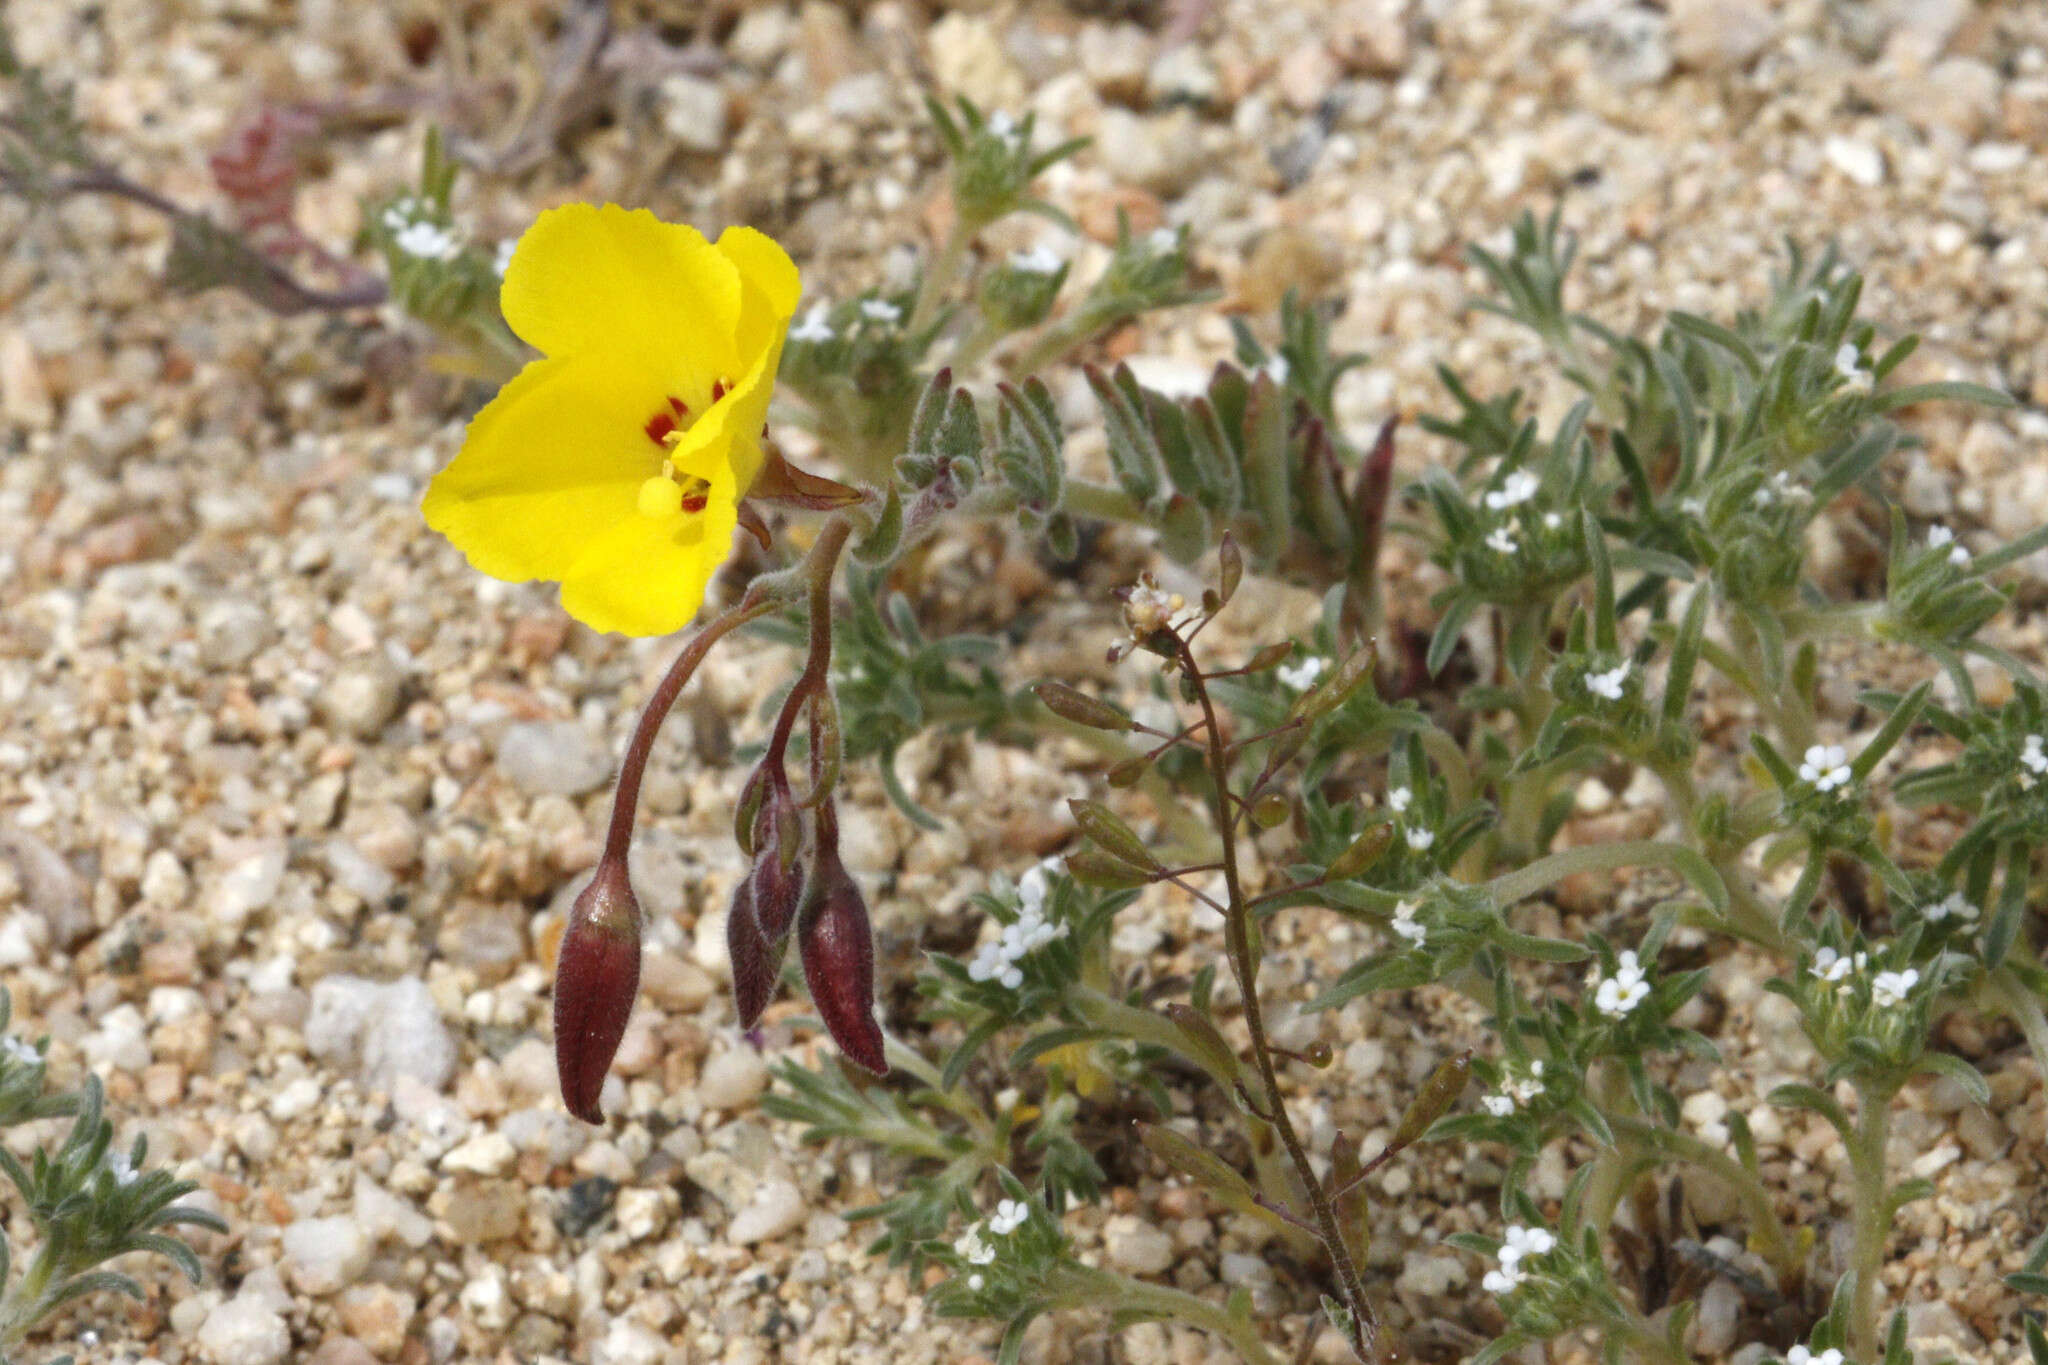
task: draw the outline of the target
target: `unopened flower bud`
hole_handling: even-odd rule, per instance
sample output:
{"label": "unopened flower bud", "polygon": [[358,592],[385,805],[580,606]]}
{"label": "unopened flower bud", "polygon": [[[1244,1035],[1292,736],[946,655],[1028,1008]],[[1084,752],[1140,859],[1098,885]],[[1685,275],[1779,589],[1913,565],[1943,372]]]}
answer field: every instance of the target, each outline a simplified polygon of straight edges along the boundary
{"label": "unopened flower bud", "polygon": [[839,858],[830,804],[821,813],[813,892],[799,919],[798,940],[807,986],[829,1034],[851,1060],[877,1075],[887,1075],[883,1036],[874,1014],[874,950],[867,906],[857,886]]}
{"label": "unopened flower bud", "polygon": [[554,996],[554,1016],[558,1077],[566,1108],[577,1117],[594,1124],[603,1122],[598,1100],[605,1077],[623,1035],[639,983],[641,917],[623,858],[600,861],[590,882],[574,901],[559,949]]}
{"label": "unopened flower bud", "polygon": [[741,1029],[753,1028],[774,996],[787,946],[787,936],[771,941],[762,933],[756,912],[753,878],[749,877],[738,885],[727,918],[727,935],[736,1015]]}
{"label": "unopened flower bud", "polygon": [[762,811],[756,839],[757,857],[748,879],[752,897],[752,911],[762,937],[772,946],[787,939],[805,895],[808,876],[807,840],[801,814],[787,788],[777,783]]}

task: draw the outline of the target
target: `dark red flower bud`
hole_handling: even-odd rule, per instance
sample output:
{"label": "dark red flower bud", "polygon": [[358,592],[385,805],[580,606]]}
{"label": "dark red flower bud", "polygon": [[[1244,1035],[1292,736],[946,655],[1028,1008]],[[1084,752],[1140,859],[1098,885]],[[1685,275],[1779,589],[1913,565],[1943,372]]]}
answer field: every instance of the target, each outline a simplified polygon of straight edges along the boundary
{"label": "dark red flower bud", "polygon": [[756,914],[752,877],[738,884],[728,916],[727,935],[733,982],[735,1007],[740,1027],[748,1030],[756,1024],[775,993],[788,942],[787,935],[771,942],[762,934]]}
{"label": "dark red flower bud", "polygon": [[574,1116],[594,1124],[604,1121],[598,1102],[602,1085],[620,1042],[637,993],[640,962],[640,912],[623,858],[600,862],[589,884],[576,898],[559,948],[554,999],[554,1014],[558,1075],[565,1105]]}
{"label": "dark red flower bud", "polygon": [[807,842],[800,811],[785,787],[773,792],[762,812],[757,840],[758,856],[749,877],[753,911],[761,936],[773,945],[785,941],[805,897],[808,875]]}
{"label": "dark red flower bud", "polygon": [[827,1030],[848,1058],[878,1076],[888,1074],[882,1033],[874,1015],[874,952],[867,906],[857,886],[839,859],[829,803],[821,815],[819,845],[814,871],[814,891],[800,918],[798,937],[807,986]]}

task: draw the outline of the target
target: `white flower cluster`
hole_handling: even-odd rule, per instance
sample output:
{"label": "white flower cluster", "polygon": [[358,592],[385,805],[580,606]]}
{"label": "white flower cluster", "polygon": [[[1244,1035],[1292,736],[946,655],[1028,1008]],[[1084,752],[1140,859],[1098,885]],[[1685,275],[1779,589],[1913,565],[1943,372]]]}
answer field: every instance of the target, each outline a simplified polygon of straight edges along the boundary
{"label": "white flower cluster", "polygon": [[1623,697],[1627,681],[1632,671],[1632,664],[1625,661],[1611,670],[1587,674],[1585,680],[1588,690],[1595,695],[1610,701],[1619,701]]}
{"label": "white flower cluster", "polygon": [[1007,989],[1016,990],[1023,984],[1023,973],[1016,964],[1034,950],[1065,935],[1067,926],[1050,924],[1045,917],[1049,892],[1048,869],[1055,866],[1049,861],[1032,868],[1020,880],[1018,888],[1020,915],[1018,920],[1003,927],[998,938],[981,945],[968,967],[970,979],[977,982],[996,981]]}
{"label": "white flower cluster", "polygon": [[24,1066],[35,1065],[41,1062],[41,1056],[33,1046],[22,1039],[10,1035],[0,1039],[0,1051],[4,1051],[9,1059]]}
{"label": "white flower cluster", "polygon": [[1847,387],[1863,393],[1869,392],[1875,379],[1872,370],[1864,365],[1859,348],[1852,343],[1844,343],[1838,348],[1834,360],[1835,372],[1846,381]]}
{"label": "white flower cluster", "polygon": [[861,301],[860,310],[863,317],[871,321],[893,325],[901,319],[902,312],[899,306],[885,299],[871,298]]}
{"label": "white flower cluster", "polygon": [[1811,495],[1808,490],[1794,482],[1790,474],[1785,471],[1778,471],[1768,483],[1758,487],[1752,495],[1752,500],[1758,507],[1765,507],[1779,501],[1790,503],[1810,501]]}
{"label": "white flower cluster", "polygon": [[1030,274],[1055,275],[1065,263],[1059,253],[1049,246],[1041,243],[1029,249],[1013,252],[1008,259],[1008,266],[1013,271]]}
{"label": "white flower cluster", "polygon": [[1285,686],[1297,692],[1308,691],[1330,667],[1329,660],[1316,656],[1310,656],[1293,665],[1282,664],[1275,671],[1276,678]]}
{"label": "white flower cluster", "polygon": [[1488,533],[1484,542],[1488,548],[1504,556],[1511,556],[1518,552],[1519,543],[1508,526],[1498,526]]}
{"label": "white flower cluster", "polygon": [[1416,946],[1422,946],[1427,938],[1427,926],[1416,919],[1417,906],[1415,902],[1403,901],[1398,903],[1388,926],[1392,932]]}
{"label": "white flower cluster", "polygon": [[1937,923],[1953,918],[1960,922],[1974,921],[1978,916],[1978,909],[1960,892],[1952,892],[1942,900],[1923,908],[1922,915],[1928,922]]}
{"label": "white flower cluster", "polygon": [[[996,1260],[996,1249],[983,1237],[983,1224],[978,1223],[969,1227],[953,1244],[953,1248],[970,1266],[989,1266]],[[1029,1207],[1020,1201],[1005,1199],[999,1203],[997,1210],[986,1222],[987,1231],[995,1236],[1006,1237],[1029,1220]],[[968,1281],[970,1289],[979,1290],[985,1285],[984,1276],[973,1272]]]}
{"label": "white flower cluster", "polygon": [[423,217],[428,208],[417,199],[408,197],[394,202],[381,215],[381,223],[391,233],[394,244],[403,252],[418,259],[433,260],[451,260],[461,249],[460,239],[452,230]]}
{"label": "white flower cluster", "polygon": [[1556,1238],[1546,1229],[1509,1225],[1505,1239],[1497,1255],[1499,1267],[1483,1276],[1482,1285],[1489,1293],[1506,1294],[1520,1286],[1527,1277],[1522,1264],[1525,1258],[1546,1254],[1556,1246]]}
{"label": "white flower cluster", "polygon": [[990,113],[984,125],[987,132],[1014,149],[1021,145],[1022,131],[1014,119],[1007,111],[999,109]]}
{"label": "white flower cluster", "polygon": [[1595,1005],[1603,1013],[1615,1018],[1625,1017],[1649,994],[1650,988],[1635,950],[1626,950],[1618,955],[1616,973],[1611,977],[1601,977],[1596,967],[1592,979],[1595,984]]}
{"label": "white flower cluster", "polygon": [[1529,1064],[1526,1072],[1518,1074],[1511,1068],[1506,1071],[1500,1084],[1500,1093],[1483,1097],[1481,1103],[1488,1113],[1498,1117],[1507,1117],[1543,1094],[1545,1089],[1541,1079],[1545,1065],[1542,1059],[1534,1059]]}
{"label": "white flower cluster", "polygon": [[788,339],[802,343],[825,343],[834,340],[835,334],[827,321],[829,309],[827,304],[821,302],[813,305],[799,322],[788,333]]}
{"label": "white flower cluster", "polygon": [[1518,469],[1507,474],[1499,489],[1485,493],[1484,504],[1488,509],[1498,511],[1508,509],[1529,501],[1535,497],[1540,487],[1540,481],[1537,475],[1531,471]]}
{"label": "white flower cluster", "polygon": [[2036,778],[2048,775],[2048,750],[2044,750],[2044,745],[2048,745],[2048,739],[2040,734],[2030,734],[2025,737],[2019,759],[2020,763]]}
{"label": "white flower cluster", "polygon": [[1950,564],[1959,567],[1967,566],[1972,558],[1970,551],[1957,540],[1952,530],[1944,525],[1935,525],[1929,529],[1927,541],[1929,548],[1937,549],[1948,546],[1948,560]]}
{"label": "white flower cluster", "polygon": [[1839,1349],[1829,1348],[1816,1353],[1809,1350],[1804,1344],[1793,1346],[1788,1352],[1786,1358],[1788,1365],[1844,1365],[1844,1355]]}
{"label": "white flower cluster", "polygon": [[1829,793],[1845,786],[1852,781],[1853,773],[1846,761],[1846,751],[1841,745],[1813,745],[1806,750],[1803,761],[1798,770],[1799,779],[1813,786],[1817,792]]}
{"label": "white flower cluster", "polygon": [[[1861,974],[1869,965],[1868,954],[1860,952],[1847,956],[1832,947],[1823,946],[1816,952],[1809,970],[1816,978],[1840,987],[1854,974]],[[1916,969],[1908,968],[1902,971],[1879,971],[1871,979],[1872,1002],[1883,1008],[1893,1008],[1903,1003],[1922,979]]]}

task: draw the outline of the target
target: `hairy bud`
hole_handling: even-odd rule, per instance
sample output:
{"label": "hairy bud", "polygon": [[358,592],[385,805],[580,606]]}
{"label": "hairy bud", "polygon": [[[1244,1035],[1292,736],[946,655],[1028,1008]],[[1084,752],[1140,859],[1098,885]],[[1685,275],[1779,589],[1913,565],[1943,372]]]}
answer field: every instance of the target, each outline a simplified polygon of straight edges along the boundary
{"label": "hairy bud", "polygon": [[874,1014],[874,951],[867,907],[860,891],[838,856],[835,818],[829,804],[821,811],[813,890],[797,925],[800,954],[809,991],[829,1034],[850,1059],[875,1075],[887,1075],[883,1036]]}
{"label": "hairy bud", "polygon": [[774,996],[788,940],[786,935],[772,941],[763,934],[757,916],[753,877],[739,883],[727,918],[727,935],[736,1014],[741,1029],[753,1028]]}
{"label": "hairy bud", "polygon": [[785,942],[806,894],[808,877],[808,852],[803,819],[787,788],[776,783],[761,812],[756,841],[757,857],[747,881],[752,897],[752,912],[761,936],[771,945]]}
{"label": "hairy bud", "polygon": [[641,917],[623,857],[600,862],[588,886],[575,899],[559,949],[554,998],[554,1014],[558,1075],[565,1106],[577,1117],[594,1125],[604,1120],[597,1099],[624,1032],[639,985]]}

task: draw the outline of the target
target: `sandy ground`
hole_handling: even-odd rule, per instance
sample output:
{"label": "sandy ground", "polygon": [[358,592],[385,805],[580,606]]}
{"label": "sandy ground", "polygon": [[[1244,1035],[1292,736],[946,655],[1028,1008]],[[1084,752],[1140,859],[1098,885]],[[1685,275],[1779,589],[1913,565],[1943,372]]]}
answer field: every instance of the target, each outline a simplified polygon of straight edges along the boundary
{"label": "sandy ground", "polygon": [[[197,1181],[233,1232],[200,1239],[209,1279],[196,1291],[146,1263],[147,1303],[86,1302],[48,1338],[86,1361],[968,1362],[994,1349],[987,1326],[939,1323],[842,1217],[897,1179],[862,1151],[808,1148],[757,1109],[767,1062],[735,1036],[723,980],[721,914],[738,867],[727,818],[763,672],[788,666],[779,648],[740,640],[719,654],[662,741],[635,857],[653,943],[608,1131],[575,1125],[552,1093],[547,932],[596,850],[610,762],[667,653],[568,623],[548,590],[482,582],[418,520],[416,500],[482,394],[427,371],[419,333],[377,311],[276,320],[236,296],[165,297],[161,219],[101,198],[35,218],[0,202],[0,958],[23,1027],[52,1033],[55,1072],[98,1071],[124,1126]],[[1584,0],[1249,0],[840,7],[755,5],[736,24],[680,2],[622,6],[602,108],[521,173],[468,178],[458,203],[477,237],[511,236],[548,203],[618,198],[700,223],[753,222],[783,237],[819,296],[903,274],[943,217],[942,177],[914,92],[956,88],[1096,143],[1045,187],[1083,226],[1076,271],[1098,270],[1116,215],[1190,227],[1196,262],[1232,307],[1264,321],[1286,287],[1342,303],[1336,339],[1375,357],[1340,396],[1352,424],[1446,406],[1432,366],[1450,363],[1482,394],[1525,384],[1553,409],[1566,399],[1531,338],[1457,307],[1481,283],[1460,252],[1557,203],[1583,245],[1572,301],[1623,328],[1669,306],[1719,315],[1760,301],[1781,240],[1834,241],[1867,271],[1871,315],[1927,337],[1915,373],[1998,384],[2032,406],[1988,417],[1930,411],[1892,475],[1905,506],[1989,544],[2048,518],[2048,7],[1962,0]],[[502,148],[546,70],[550,6],[32,0],[8,13],[22,56],[75,83],[90,135],[128,174],[190,204],[216,203],[205,154],[260,101],[345,98],[382,109],[323,138],[298,202],[304,231],[345,250],[363,197],[405,182],[428,116]],[[1991,1076],[1988,1110],[1931,1086],[1905,1100],[1892,1154],[1939,1191],[1900,1216],[1885,1290],[1908,1306],[1921,1359],[2014,1360],[2020,1305],[1999,1283],[2043,1225],[2041,1079],[2011,1036],[1957,1021],[1946,1039]],[[990,866],[1022,867],[1060,841],[1065,797],[1094,789],[1085,754],[929,738],[904,755],[905,775],[948,830],[918,833],[857,773],[848,860],[874,890],[888,972],[905,973],[934,924],[972,938],[960,906]],[[1373,1274],[1418,1356],[1454,1360],[1499,1324],[1475,1259],[1439,1245],[1450,1231],[1494,1228],[1500,1166],[1476,1149],[1432,1152],[1381,1177]],[[1808,1063],[1749,956],[1715,961],[1711,1026],[1727,1062],[1675,1074],[1689,1124],[1710,1135],[1745,1111],[1788,1203],[1824,1242],[1845,1230],[1833,1136],[1757,1098]],[[1124,1265],[1169,1237],[1171,1281],[1198,1291],[1248,1285],[1285,1348],[1311,1327],[1315,1285],[1256,1256],[1257,1236],[1126,1153],[1104,1206],[1068,1220],[1083,1254]],[[1384,1137],[1413,1083],[1450,1049],[1485,1040],[1469,1005],[1426,990],[1331,1016],[1336,1069],[1301,1075],[1301,1120],[1324,1152],[1337,1132]],[[1030,623],[1013,675],[1099,675],[1110,604],[995,536],[963,536],[931,570],[979,624]],[[1229,1359],[1199,1334],[1071,1319],[1039,1324],[1032,1359],[1147,1363]],[[1219,951],[1170,899],[1146,899],[1118,935],[1131,965],[1184,970]],[[1162,315],[1119,342],[1164,375],[1228,352],[1220,316]],[[1277,936],[1275,982],[1329,974],[1346,932],[1312,924]],[[1761,1312],[1722,1287],[1702,1355],[1753,1358]],[[2039,567],[2002,639],[2041,657]],[[1854,527],[1818,537],[1819,571],[1849,577],[1863,552]],[[1267,591],[1245,620],[1306,625],[1311,604]],[[1431,579],[1396,555],[1396,609],[1421,614]],[[815,1055],[784,1012],[770,1017],[767,1057]],[[1612,792],[1586,818],[1656,819]],[[1049,236],[1036,220],[998,231],[1001,250]],[[1567,1164],[1553,1152],[1533,1190],[1561,1191]],[[1611,900],[1559,909],[1576,926],[1612,913]],[[1845,688],[1891,661],[1840,659]],[[1442,453],[1411,438],[1404,468]],[[1701,1226],[1728,1212],[1695,1191]]]}

